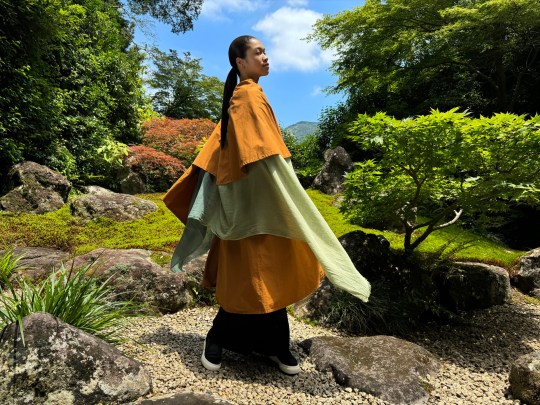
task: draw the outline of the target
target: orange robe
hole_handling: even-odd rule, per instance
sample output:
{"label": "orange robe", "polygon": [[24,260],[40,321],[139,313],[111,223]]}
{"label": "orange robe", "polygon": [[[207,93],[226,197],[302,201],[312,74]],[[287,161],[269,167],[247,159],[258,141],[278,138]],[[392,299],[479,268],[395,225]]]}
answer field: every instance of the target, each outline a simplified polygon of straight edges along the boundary
{"label": "orange robe", "polygon": [[[216,299],[225,311],[234,313],[257,314],[272,312],[285,307],[304,298],[316,289],[324,275],[322,268],[306,242],[266,234],[248,237],[240,240],[221,240],[215,236],[206,262],[203,285],[209,287],[216,287]],[[246,80],[237,85],[230,102],[226,146],[221,150],[220,141],[220,123],[215,129],[193,164],[171,188],[163,198],[166,205],[182,222],[186,223],[192,196],[196,187],[200,169],[210,173],[216,178],[217,185],[230,183],[241,179],[249,173],[249,164],[279,153],[284,158],[290,157],[290,153],[283,141],[282,135],[272,110],[260,86],[252,80]]]}

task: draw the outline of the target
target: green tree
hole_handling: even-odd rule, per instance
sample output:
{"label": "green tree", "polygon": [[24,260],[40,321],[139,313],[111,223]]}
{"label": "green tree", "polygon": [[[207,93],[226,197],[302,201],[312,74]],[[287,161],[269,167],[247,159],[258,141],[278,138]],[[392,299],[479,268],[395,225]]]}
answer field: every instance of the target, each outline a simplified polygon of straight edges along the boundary
{"label": "green tree", "polygon": [[308,134],[302,139],[298,140],[291,130],[281,130],[285,144],[291,153],[291,161],[294,167],[296,173],[302,185],[307,188],[311,185],[314,179],[324,163],[323,154],[320,149],[316,133]]}
{"label": "green tree", "polygon": [[[113,170],[127,150],[125,144],[140,142],[139,126],[142,115],[147,115],[149,103],[143,94],[142,85],[143,55],[133,44],[133,15],[148,14],[172,26],[173,32],[184,32],[192,28],[194,19],[199,15],[202,0],[129,0],[123,4],[115,0],[0,0],[0,106],[0,181],[11,165],[26,159],[47,165],[64,173],[73,181],[86,182],[106,182],[111,177]],[[215,86],[213,79],[203,81],[207,88]]]}
{"label": "green tree", "polygon": [[509,203],[521,201],[532,204],[540,203],[540,115],[527,120],[524,115],[496,114],[490,118],[473,119],[453,109],[447,112],[433,110],[431,114],[410,119],[398,120],[380,112],[371,117],[362,113],[351,126],[351,139],[367,149],[377,149],[382,152],[379,158],[357,163],[354,171],[348,174],[346,181],[345,196],[342,209],[354,222],[362,224],[380,222],[400,223],[405,233],[404,246],[406,253],[413,251],[432,232],[457,222],[463,212],[491,215],[506,210]]}
{"label": "green tree", "polygon": [[221,115],[221,105],[224,83],[216,77],[203,75],[200,59],[192,58],[189,52],[185,52],[182,59],[175,50],[170,50],[168,54],[154,47],[150,52],[155,68],[148,82],[150,86],[156,90],[152,98],[152,102],[156,110],[160,113],[171,118],[185,119],[207,118],[217,122]]}
{"label": "green tree", "polygon": [[0,90],[0,174],[5,173],[8,167],[24,159],[36,161],[63,172],[72,180],[83,182],[107,178],[110,167],[126,149],[122,144],[139,141],[139,112],[144,104],[141,77],[143,56],[132,43],[133,30],[112,2],[97,0],[0,0],[1,23],[0,28],[0,78],[3,84]]}
{"label": "green tree", "polygon": [[[172,33],[184,33],[192,29],[194,20],[198,17],[202,6],[203,0],[127,0],[126,2],[128,7],[131,12],[137,15],[149,15],[166,24],[170,25]],[[121,6],[120,0],[116,5]]]}
{"label": "green tree", "polygon": [[445,110],[458,106],[476,115],[490,115],[495,112],[540,113],[540,0],[441,0],[433,1],[411,0],[366,0],[365,5],[333,16],[328,15],[316,23],[312,40],[318,41],[324,49],[333,48],[338,53],[331,70],[339,77],[334,91],[344,91],[348,96],[348,108],[355,113],[361,112],[372,113],[383,111],[400,118],[429,112],[430,108]]}

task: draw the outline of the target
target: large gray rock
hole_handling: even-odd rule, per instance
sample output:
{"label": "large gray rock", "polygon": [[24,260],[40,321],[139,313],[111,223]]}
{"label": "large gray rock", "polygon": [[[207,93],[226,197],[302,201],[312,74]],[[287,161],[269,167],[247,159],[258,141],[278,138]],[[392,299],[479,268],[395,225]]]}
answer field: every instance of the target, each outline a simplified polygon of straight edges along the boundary
{"label": "large gray rock", "polygon": [[[390,244],[383,236],[370,234],[358,230],[346,234],[338,239],[351,259],[357,270],[373,284],[379,282],[382,284],[387,284],[386,278],[390,276],[392,270],[397,268],[398,264],[398,257],[390,251]],[[295,315],[304,318],[321,320],[326,319],[329,313],[335,310],[333,303],[341,291],[337,289],[325,278],[317,290],[302,300],[294,304],[292,309]],[[357,333],[361,331],[356,331],[348,330],[348,332]],[[379,291],[375,289],[371,292],[375,294]],[[373,294],[370,300],[374,298]]]}
{"label": "large gray rock", "polygon": [[231,403],[218,398],[212,395],[208,394],[194,393],[187,392],[183,393],[178,393],[170,395],[167,395],[151,398],[136,403],[140,405],[212,405],[216,404],[227,405],[232,405]]}
{"label": "large gray rock", "polygon": [[540,351],[537,351],[521,356],[512,364],[509,377],[510,387],[513,396],[527,404],[532,405],[540,405]]}
{"label": "large gray rock", "polygon": [[313,182],[312,187],[321,191],[327,194],[334,194],[343,191],[343,187],[344,175],[353,168],[353,163],[350,157],[343,147],[339,146],[334,149],[327,150],[324,155],[325,162],[319,173],[315,178]]}
{"label": "large gray rock", "polygon": [[67,179],[62,175],[34,162],[27,161],[13,166],[8,173],[8,185],[6,189],[10,191],[0,198],[0,210],[15,212],[26,212],[40,214],[57,210],[63,206],[67,200],[71,185]]}
{"label": "large gray rock", "polygon": [[118,221],[125,221],[138,219],[157,210],[157,206],[154,202],[146,200],[126,194],[116,193],[103,188],[93,186],[92,188],[88,188],[90,194],[85,195],[71,202],[71,211],[73,215],[89,220],[98,218],[105,217]]}
{"label": "large gray rock", "polygon": [[464,310],[480,309],[502,304],[509,303],[511,298],[511,292],[510,279],[507,271],[503,268],[482,263],[466,262],[455,262],[452,268],[442,271],[437,272],[434,276],[434,280],[439,292],[441,303],[451,309]]}
{"label": "large gray rock", "polygon": [[23,319],[25,346],[22,342],[16,324],[9,325],[0,337],[0,391],[6,403],[11,405],[26,404],[60,404],[64,405],[77,404],[114,403],[132,401],[151,391],[151,378],[138,362],[125,356],[116,348],[97,338],[61,321],[46,313],[35,313]]}
{"label": "large gray rock", "polygon": [[76,257],[65,265],[70,268],[72,264],[76,268],[91,265],[90,269],[95,275],[104,279],[113,276],[110,282],[119,300],[127,300],[131,299],[137,302],[146,303],[157,309],[162,313],[174,313],[184,308],[192,302],[193,298],[187,281],[189,273],[172,273],[153,262],[151,258],[152,252],[147,250],[139,249],[97,249],[86,254]]}
{"label": "large gray rock", "polygon": [[141,175],[133,171],[129,171],[125,176],[121,177],[119,181],[120,187],[120,191],[125,194],[139,194],[147,192],[147,187],[143,180]]}
{"label": "large gray rock", "polygon": [[[70,254],[67,252],[50,248],[34,247],[25,247],[21,248],[16,248],[13,252],[15,257],[22,256],[18,263],[21,268],[21,270],[18,275],[23,275],[33,281],[40,281],[47,278],[50,273],[56,269],[60,269],[62,264],[69,260]],[[0,256],[6,251],[0,250]]]}
{"label": "large gray rock", "polygon": [[145,176],[137,172],[139,165],[136,158],[130,153],[122,162],[122,167],[118,171],[116,176],[122,193],[129,194],[138,194],[148,192],[148,187],[145,181]]}
{"label": "large gray rock", "polygon": [[521,257],[519,263],[519,270],[516,276],[512,280],[513,284],[518,288],[525,293],[530,293],[536,289],[540,289],[540,247]]}
{"label": "large gray rock", "polygon": [[389,272],[390,269],[395,269],[398,265],[398,258],[390,249],[390,244],[388,240],[381,235],[369,234],[359,230],[345,234],[338,239],[351,259],[357,270],[368,279],[379,278],[384,274]]}
{"label": "large gray rock", "polygon": [[425,403],[429,398],[429,394],[425,390],[421,379],[438,374],[439,364],[435,357],[425,349],[415,344],[389,336],[380,336],[351,338],[320,336],[302,341],[301,346],[308,350],[310,357],[320,371],[331,370],[337,382],[342,385],[352,387],[373,395],[394,404],[412,404]]}

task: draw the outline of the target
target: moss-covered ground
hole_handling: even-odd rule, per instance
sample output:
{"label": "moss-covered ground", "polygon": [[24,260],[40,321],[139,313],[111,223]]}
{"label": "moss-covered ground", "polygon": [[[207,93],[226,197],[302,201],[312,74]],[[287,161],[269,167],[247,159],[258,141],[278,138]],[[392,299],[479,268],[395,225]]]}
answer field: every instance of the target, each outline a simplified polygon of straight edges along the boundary
{"label": "moss-covered ground", "polygon": [[[137,196],[157,203],[157,211],[138,220],[121,222],[105,219],[83,221],[72,216],[68,204],[58,211],[41,215],[21,213],[15,214],[0,212],[0,250],[16,246],[31,246],[50,247],[68,251],[76,255],[83,254],[100,247],[107,248],[140,248],[171,252],[177,244],[183,230],[183,225],[165,206],[161,199],[164,194],[142,194]],[[497,264],[509,268],[523,252],[513,250],[486,238],[455,226],[432,233],[419,247],[420,253],[434,253],[447,245],[447,252],[455,251],[453,258],[471,260]],[[308,190],[308,194],[332,229],[338,237],[355,230],[362,230],[369,233],[381,234],[390,241],[392,248],[399,251],[403,245],[403,236],[394,232],[363,228],[348,222],[334,204],[334,198],[314,190]]]}

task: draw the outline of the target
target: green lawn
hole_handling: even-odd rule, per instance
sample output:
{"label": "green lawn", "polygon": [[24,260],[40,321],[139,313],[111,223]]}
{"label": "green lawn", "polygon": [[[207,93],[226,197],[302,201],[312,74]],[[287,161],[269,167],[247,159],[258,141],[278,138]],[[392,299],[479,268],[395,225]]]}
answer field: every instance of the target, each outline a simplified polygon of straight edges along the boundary
{"label": "green lawn", "polygon": [[[80,255],[100,247],[109,248],[142,248],[157,251],[172,251],[178,242],[184,226],[165,206],[161,199],[163,193],[138,195],[139,197],[153,201],[157,204],[158,210],[137,221],[118,222],[106,219],[85,222],[71,216],[68,203],[58,211],[41,215],[22,213],[18,214],[0,213],[0,249],[15,246],[33,246],[50,247],[69,251],[73,254]],[[461,229],[457,226],[453,226],[434,233],[418,248],[420,252],[428,253],[435,252],[450,242],[449,250],[466,242],[471,245],[455,254],[456,258],[499,264],[509,268],[523,252],[513,250],[482,237]],[[350,224],[333,204],[334,198],[314,190],[308,190],[308,194],[332,229],[338,237],[355,230],[382,235],[389,240],[393,249],[401,250],[403,245],[403,236],[392,232],[369,229]]]}
{"label": "green lawn", "polygon": [[[432,233],[417,249],[422,253],[434,253],[440,250],[443,246],[448,245],[445,251],[449,253],[453,250],[457,250],[454,254],[454,259],[478,261],[495,264],[508,268],[512,266],[515,262],[524,252],[510,249],[503,245],[463,229],[456,225]],[[343,216],[334,204],[334,197],[315,190],[307,190],[308,194],[332,229],[338,237],[355,230],[361,230],[367,233],[382,234],[390,243],[392,248],[398,251],[403,251],[403,235],[394,232],[365,228],[350,224]]]}

